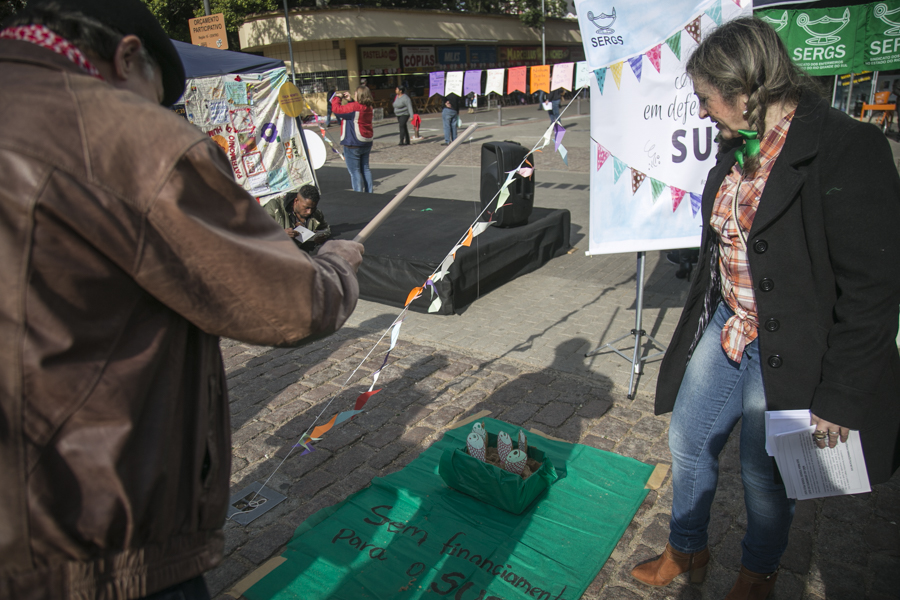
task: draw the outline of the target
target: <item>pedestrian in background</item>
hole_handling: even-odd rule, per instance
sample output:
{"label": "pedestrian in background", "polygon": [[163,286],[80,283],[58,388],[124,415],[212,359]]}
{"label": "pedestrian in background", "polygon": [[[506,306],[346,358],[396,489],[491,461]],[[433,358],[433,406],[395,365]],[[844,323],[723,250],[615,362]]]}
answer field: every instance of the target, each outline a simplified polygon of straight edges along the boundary
{"label": "pedestrian in background", "polygon": [[407,125],[410,118],[414,113],[414,107],[412,102],[405,89],[398,86],[396,89],[396,95],[393,102],[393,107],[394,113],[398,120],[400,138],[399,145],[410,145],[410,138]]}
{"label": "pedestrian in background", "polygon": [[709,561],[708,526],[718,480],[718,457],[735,425],[740,421],[740,462],[747,518],[739,575],[726,600],[766,599],[775,584],[780,560],[787,546],[795,502],[788,498],[772,458],[766,453],[765,411],[808,408],[815,431],[811,436],[822,453],[846,441],[851,430],[859,430],[870,484],[886,482],[900,465],[900,359],[896,345],[900,285],[900,182],[888,143],[878,129],[830,108],[791,60],[777,33],[765,22],[750,16],[728,22],[706,36],[685,65],[699,102],[699,116],[717,123],[720,143],[716,166],[710,171],[702,198],[703,228],[699,260],[686,307],[658,372],[656,414],[672,411],[669,439],[672,458],[673,494],[669,540],[662,557],[635,567],[631,574],[641,582],[661,587],[688,571],[693,582],[702,581]]}
{"label": "pedestrian in background", "polygon": [[336,88],[332,88],[328,90],[326,95],[327,117],[326,127],[331,127],[333,113],[331,103],[332,99],[336,93]]}
{"label": "pedestrian in background", "polygon": [[444,106],[442,111],[442,115],[444,134],[444,141],[443,145],[447,145],[456,139],[457,135],[460,101],[460,97],[453,93],[444,97]]}
{"label": "pedestrian in background", "polygon": [[[373,182],[369,166],[369,155],[371,151],[374,135],[373,124],[373,114],[374,100],[368,87],[362,85],[357,88],[354,99],[347,91],[332,98],[332,111],[341,121],[341,143],[345,150],[344,157],[351,179],[351,186],[355,192],[373,192]],[[342,104],[342,100],[348,103]]]}
{"label": "pedestrian in background", "polygon": [[550,103],[550,108],[548,111],[548,115],[551,122],[555,122],[559,119],[560,113],[560,108],[562,93],[562,88],[558,88],[552,91],[551,91],[546,101]]}

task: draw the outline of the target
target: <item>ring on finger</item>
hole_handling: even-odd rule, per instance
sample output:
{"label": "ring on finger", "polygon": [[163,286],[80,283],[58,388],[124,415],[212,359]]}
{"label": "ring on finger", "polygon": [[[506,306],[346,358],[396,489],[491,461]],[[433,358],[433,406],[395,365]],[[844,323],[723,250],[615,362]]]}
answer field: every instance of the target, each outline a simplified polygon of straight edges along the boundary
{"label": "ring on finger", "polygon": [[818,441],[822,441],[826,439],[827,437],[827,432],[822,430],[818,430],[813,433],[813,438]]}
{"label": "ring on finger", "polygon": [[837,431],[829,431],[828,434],[830,436],[839,436],[841,432]]}

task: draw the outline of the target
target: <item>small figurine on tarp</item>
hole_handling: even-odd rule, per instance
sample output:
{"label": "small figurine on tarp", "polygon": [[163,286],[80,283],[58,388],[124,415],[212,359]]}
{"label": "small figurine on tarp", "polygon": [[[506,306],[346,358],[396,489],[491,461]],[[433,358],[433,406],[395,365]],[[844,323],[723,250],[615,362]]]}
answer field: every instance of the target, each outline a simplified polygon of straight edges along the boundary
{"label": "small figurine on tarp", "polygon": [[503,468],[508,471],[515,474],[520,475],[522,474],[526,464],[527,459],[527,455],[523,452],[519,450],[511,450],[503,461]]}
{"label": "small figurine on tarp", "polygon": [[468,454],[484,463],[486,458],[485,454],[486,448],[484,438],[477,432],[474,431],[468,435],[466,441]]}
{"label": "small figurine on tarp", "polygon": [[502,431],[498,433],[497,440],[497,449],[501,463],[505,463],[507,456],[512,450],[512,442],[508,433]]}

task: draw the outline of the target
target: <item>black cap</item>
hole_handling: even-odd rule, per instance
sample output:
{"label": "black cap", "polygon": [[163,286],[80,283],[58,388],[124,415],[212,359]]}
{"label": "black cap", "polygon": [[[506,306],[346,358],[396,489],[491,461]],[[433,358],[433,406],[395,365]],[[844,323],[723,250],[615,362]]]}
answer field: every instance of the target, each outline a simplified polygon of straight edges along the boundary
{"label": "black cap", "polygon": [[184,92],[185,82],[185,72],[181,59],[170,39],[157,20],[141,0],[31,0],[22,14],[26,14],[34,9],[46,8],[51,2],[60,9],[73,12],[79,12],[100,22],[118,31],[124,35],[135,35],[139,37],[150,55],[161,68],[164,90],[163,105],[168,107],[175,103]]}

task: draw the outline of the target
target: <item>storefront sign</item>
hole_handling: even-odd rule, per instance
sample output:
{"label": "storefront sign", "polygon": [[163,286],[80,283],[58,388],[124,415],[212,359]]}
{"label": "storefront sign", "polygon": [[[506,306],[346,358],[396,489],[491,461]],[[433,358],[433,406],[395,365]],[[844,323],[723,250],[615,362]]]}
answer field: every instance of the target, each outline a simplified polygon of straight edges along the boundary
{"label": "storefront sign", "polygon": [[470,66],[480,68],[492,68],[496,66],[498,61],[497,48],[493,46],[469,46],[469,62]]}
{"label": "storefront sign", "polygon": [[[502,46],[498,48],[498,58],[500,63],[508,67],[521,65],[530,66],[542,65],[543,61],[543,55],[541,47],[514,47]],[[572,52],[569,47],[564,47],[548,46],[546,49],[546,62],[549,64],[579,60],[579,58],[571,58]],[[579,48],[582,56],[583,56],[583,50]]]}
{"label": "storefront sign", "polygon": [[423,70],[430,70],[436,67],[435,47],[431,46],[404,46],[402,49],[402,65],[405,72],[413,72]]}
{"label": "storefront sign", "polygon": [[467,55],[465,46],[441,46],[436,47],[437,55],[437,61],[440,68],[447,70],[459,70],[464,69],[467,63]]}
{"label": "storefront sign", "polygon": [[399,72],[400,64],[398,49],[396,46],[370,46],[359,48],[360,56],[360,68],[368,74],[386,74]]}

